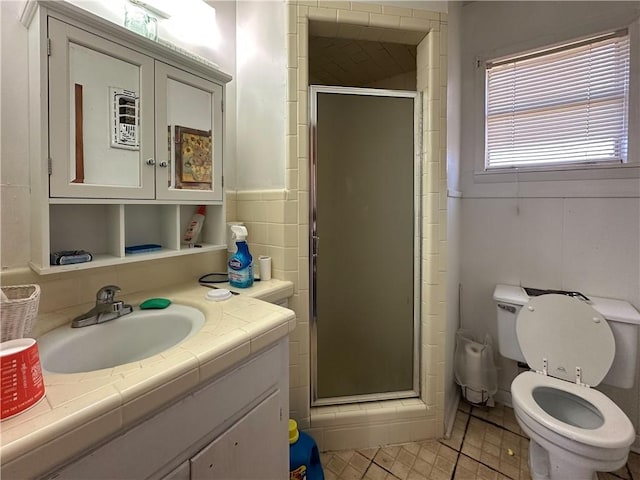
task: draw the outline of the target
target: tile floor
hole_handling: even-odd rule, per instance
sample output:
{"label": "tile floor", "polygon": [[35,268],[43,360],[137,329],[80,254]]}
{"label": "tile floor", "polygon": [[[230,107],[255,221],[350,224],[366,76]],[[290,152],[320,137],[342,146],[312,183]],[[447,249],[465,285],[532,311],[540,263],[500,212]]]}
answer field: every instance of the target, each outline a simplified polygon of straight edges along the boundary
{"label": "tile floor", "polygon": [[[511,408],[500,405],[492,408],[476,407],[461,402],[450,439],[429,440],[369,449],[322,452],[321,457],[326,480],[468,480],[530,480],[528,461],[528,440],[519,427]],[[598,474],[599,480],[640,480],[640,455],[632,452],[627,465],[616,472]]]}

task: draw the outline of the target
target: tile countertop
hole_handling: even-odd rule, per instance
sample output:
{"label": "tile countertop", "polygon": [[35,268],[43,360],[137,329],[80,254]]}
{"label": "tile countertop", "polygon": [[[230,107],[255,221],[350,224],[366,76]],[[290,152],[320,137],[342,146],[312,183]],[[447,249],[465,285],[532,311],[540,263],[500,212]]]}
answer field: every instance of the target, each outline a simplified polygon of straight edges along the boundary
{"label": "tile countertop", "polygon": [[[223,302],[213,302],[205,299],[208,288],[191,283],[151,292],[120,297],[127,302],[136,305],[150,297],[167,297],[177,304],[192,306],[205,313],[206,323],[197,334],[171,349],[143,360],[107,369],[83,373],[65,374],[44,374],[46,397],[32,408],[1,423],[0,460],[3,478],[31,478],[45,474],[66,460],[88,451],[90,447],[125,430],[169,402],[173,401],[270,344],[287,335],[295,326],[295,315],[292,311],[258,299],[272,302],[290,297],[293,293],[293,283],[284,281],[272,280],[260,282]],[[82,311],[75,308],[50,315],[68,315],[68,321]]]}

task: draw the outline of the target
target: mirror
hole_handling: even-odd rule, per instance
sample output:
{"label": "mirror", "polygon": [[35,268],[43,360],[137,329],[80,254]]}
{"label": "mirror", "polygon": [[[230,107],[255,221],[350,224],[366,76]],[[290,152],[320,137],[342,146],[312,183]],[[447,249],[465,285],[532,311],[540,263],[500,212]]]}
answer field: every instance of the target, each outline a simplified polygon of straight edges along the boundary
{"label": "mirror", "polygon": [[70,122],[69,126],[70,146],[69,182],[95,185],[137,187],[141,185],[140,134],[140,67],[75,43],[69,42],[69,52]]}

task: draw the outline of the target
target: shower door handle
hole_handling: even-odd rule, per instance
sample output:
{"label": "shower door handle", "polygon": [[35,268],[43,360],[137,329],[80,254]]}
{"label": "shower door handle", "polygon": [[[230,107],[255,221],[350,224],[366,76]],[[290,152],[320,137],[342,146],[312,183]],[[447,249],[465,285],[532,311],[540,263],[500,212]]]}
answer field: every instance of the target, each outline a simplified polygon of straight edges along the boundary
{"label": "shower door handle", "polygon": [[311,240],[312,238],[312,252],[311,252],[313,257],[317,257],[318,256],[319,244],[319,236],[315,235],[312,235]]}

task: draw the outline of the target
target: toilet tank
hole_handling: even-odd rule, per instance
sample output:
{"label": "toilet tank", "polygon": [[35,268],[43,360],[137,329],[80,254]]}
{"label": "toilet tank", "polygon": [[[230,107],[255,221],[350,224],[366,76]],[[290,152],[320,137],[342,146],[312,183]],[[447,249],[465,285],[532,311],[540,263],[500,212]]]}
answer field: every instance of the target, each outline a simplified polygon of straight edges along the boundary
{"label": "toilet tank", "polygon": [[[601,383],[622,388],[632,388],[635,377],[638,340],[638,325],[640,325],[640,313],[629,303],[625,301],[598,297],[590,297],[589,304],[607,320],[614,336],[616,350],[611,368]],[[493,295],[497,310],[498,344],[500,354],[507,358],[526,363],[518,342],[516,334],[516,317],[523,305],[527,303],[530,298],[522,287],[506,285],[497,285]]]}

